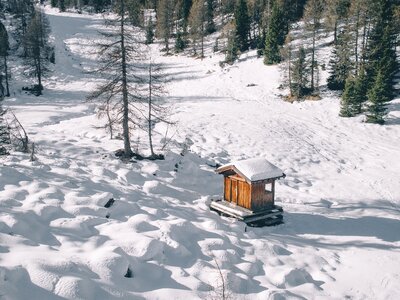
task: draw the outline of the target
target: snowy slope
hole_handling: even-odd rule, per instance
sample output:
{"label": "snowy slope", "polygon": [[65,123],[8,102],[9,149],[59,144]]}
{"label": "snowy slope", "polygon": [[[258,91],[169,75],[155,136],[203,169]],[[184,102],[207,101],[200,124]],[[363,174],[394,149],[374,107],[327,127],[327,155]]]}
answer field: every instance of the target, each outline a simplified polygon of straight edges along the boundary
{"label": "snowy slope", "polygon": [[[45,95],[38,98],[18,93],[8,101],[38,147],[37,161],[30,163],[27,155],[18,153],[3,159],[0,168],[0,297],[6,299],[176,299],[219,298],[221,291],[221,280],[217,266],[217,262],[228,285],[228,293],[232,299],[343,298],[366,299],[399,299],[400,269],[400,99],[393,101],[387,126],[379,126],[362,123],[360,119],[338,119],[339,101],[329,96],[318,102],[285,103],[278,98],[279,72],[278,67],[265,67],[253,52],[248,54],[237,64],[221,69],[218,64],[221,57],[215,56],[202,60],[179,56],[157,58],[167,64],[171,80],[168,100],[173,106],[178,124],[164,161],[124,164],[109,154],[121,146],[121,141],[110,139],[100,126],[103,122],[96,119],[93,106],[83,101],[98,79],[84,70],[96,64],[91,44],[103,22],[100,16],[61,14],[47,7],[56,47],[56,70],[46,83]],[[285,209],[284,225],[267,228],[246,228],[241,222],[220,217],[208,209],[209,200],[222,192],[222,179],[214,173],[213,164],[254,157],[264,157],[283,170],[287,177],[277,183],[277,199]],[[146,149],[144,135],[133,133],[140,150]],[[113,197],[115,202],[109,209],[103,206]],[[124,277],[129,267],[131,278]],[[160,125],[156,130],[165,133]]]}

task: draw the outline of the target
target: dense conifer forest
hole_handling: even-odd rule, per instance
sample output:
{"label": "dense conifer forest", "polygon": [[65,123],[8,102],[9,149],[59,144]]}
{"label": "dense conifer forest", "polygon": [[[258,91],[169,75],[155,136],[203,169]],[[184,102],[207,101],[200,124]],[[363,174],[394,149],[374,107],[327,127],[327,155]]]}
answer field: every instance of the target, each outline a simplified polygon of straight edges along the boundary
{"label": "dense conifer forest", "polygon": [[[259,56],[263,56],[266,66],[285,62],[285,75],[282,85],[289,89],[286,99],[291,101],[307,98],[319,98],[321,83],[319,79],[319,73],[322,68],[328,68],[330,73],[327,83],[327,87],[342,94],[340,117],[350,117],[365,113],[368,122],[384,124],[385,106],[394,96],[396,92],[395,85],[396,75],[399,69],[396,53],[400,24],[400,12],[398,0],[365,1],[355,0],[298,0],[294,1],[278,0],[157,0],[150,1],[130,0],[115,1],[107,0],[51,0],[50,5],[62,11],[102,13],[109,12],[120,13],[119,4],[124,4],[129,23],[142,29],[146,34],[145,43],[153,43],[155,37],[164,44],[165,54],[177,53],[185,51],[204,59],[204,40],[213,41],[215,51],[225,53],[226,60],[220,63],[233,64],[240,54],[252,49],[257,49]],[[7,60],[10,53],[16,54],[23,58],[30,74],[36,78],[36,84],[27,88],[40,96],[43,89],[41,79],[47,70],[48,63],[55,63],[55,58],[48,40],[50,29],[40,9],[44,1],[37,2],[30,0],[1,1],[0,46],[1,65],[0,86],[1,97],[7,97],[10,93],[9,79],[13,71],[8,68]],[[321,37],[331,36],[332,53],[329,61],[319,61],[315,54]],[[6,27],[4,22],[8,22],[10,26]],[[14,41],[10,47],[10,38]]]}

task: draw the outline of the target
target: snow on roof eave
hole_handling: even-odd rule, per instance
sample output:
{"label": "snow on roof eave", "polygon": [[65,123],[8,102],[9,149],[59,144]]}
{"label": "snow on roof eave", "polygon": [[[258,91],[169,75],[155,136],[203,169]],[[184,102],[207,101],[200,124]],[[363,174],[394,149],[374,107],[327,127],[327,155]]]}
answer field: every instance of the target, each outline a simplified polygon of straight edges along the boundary
{"label": "snow on roof eave", "polygon": [[[247,180],[245,181],[252,182],[261,181],[271,179],[275,179],[284,178],[286,175],[277,167],[265,159],[249,159],[230,163],[222,166],[215,171],[220,174],[232,170]],[[255,165],[257,166],[255,170]]]}

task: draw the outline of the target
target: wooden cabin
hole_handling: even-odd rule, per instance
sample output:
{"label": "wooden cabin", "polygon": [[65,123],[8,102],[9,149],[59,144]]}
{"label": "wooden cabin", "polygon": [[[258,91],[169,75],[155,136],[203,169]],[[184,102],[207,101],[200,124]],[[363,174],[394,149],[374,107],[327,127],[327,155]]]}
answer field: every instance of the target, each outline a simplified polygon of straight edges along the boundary
{"label": "wooden cabin", "polygon": [[[251,159],[238,161],[227,164],[220,167],[215,172],[224,175],[224,193],[223,200],[216,203],[212,203],[211,207],[216,210],[225,213],[235,216],[239,215],[249,217],[253,216],[259,212],[266,212],[266,216],[270,212],[275,213],[272,211],[278,207],[275,204],[275,181],[286,176],[280,169],[265,159],[259,158],[255,159]],[[283,210],[279,207],[280,214]]]}

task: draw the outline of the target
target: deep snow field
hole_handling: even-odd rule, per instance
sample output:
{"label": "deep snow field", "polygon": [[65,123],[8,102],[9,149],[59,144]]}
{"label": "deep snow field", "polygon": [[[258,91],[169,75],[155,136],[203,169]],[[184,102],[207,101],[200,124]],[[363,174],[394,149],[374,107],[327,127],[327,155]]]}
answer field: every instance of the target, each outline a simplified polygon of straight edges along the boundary
{"label": "deep snow field", "polygon": [[[0,159],[0,299],[221,299],[222,285],[218,264],[227,285],[227,295],[232,299],[400,299],[400,98],[392,102],[386,126],[362,123],[362,117],[349,119],[338,118],[339,99],[326,93],[322,101],[309,101],[290,104],[279,99],[279,67],[267,67],[251,52],[241,57],[239,63],[222,68],[218,65],[223,56],[214,55],[203,60],[182,56],[157,57],[158,61],[166,63],[166,71],[170,77],[168,103],[173,106],[173,119],[179,123],[167,130],[171,140],[165,149],[165,161],[152,162],[146,160],[125,164],[111,154],[123,145],[121,140],[111,140],[102,127],[105,121],[96,119],[94,105],[85,102],[86,95],[95,86],[97,77],[84,71],[96,65],[91,45],[102,25],[102,17],[63,13],[47,8],[56,50],[55,72],[46,80],[44,96],[38,97],[22,94],[19,90],[3,104],[12,108],[27,130],[37,149],[37,161],[30,162],[28,154],[16,153]],[[222,177],[214,173],[214,164],[252,157],[264,157],[283,170],[288,176],[276,184],[277,203],[284,208],[284,224],[275,227],[249,228],[234,219],[220,217],[208,208],[211,198],[222,194]],[[135,132],[132,137],[133,145],[143,153],[147,148],[145,134]],[[159,153],[166,128],[160,125],[156,139]],[[319,56],[328,63],[329,49],[321,49]],[[109,208],[103,207],[111,197],[116,202]]]}

